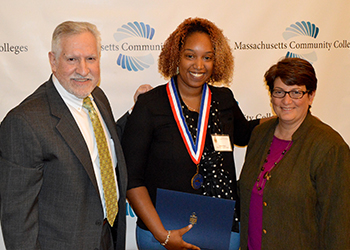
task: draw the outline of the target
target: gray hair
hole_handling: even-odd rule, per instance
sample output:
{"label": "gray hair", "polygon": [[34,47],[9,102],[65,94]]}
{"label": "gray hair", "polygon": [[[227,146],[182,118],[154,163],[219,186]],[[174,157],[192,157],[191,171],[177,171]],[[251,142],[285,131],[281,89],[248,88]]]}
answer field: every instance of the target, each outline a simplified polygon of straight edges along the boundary
{"label": "gray hair", "polygon": [[62,37],[72,35],[80,34],[86,32],[90,32],[96,38],[97,44],[97,50],[100,56],[101,50],[101,40],[100,33],[95,25],[88,22],[83,22],[67,21],[58,25],[54,31],[52,37],[51,47],[51,51],[55,54],[55,58],[59,56],[61,52],[60,42],[61,42]]}

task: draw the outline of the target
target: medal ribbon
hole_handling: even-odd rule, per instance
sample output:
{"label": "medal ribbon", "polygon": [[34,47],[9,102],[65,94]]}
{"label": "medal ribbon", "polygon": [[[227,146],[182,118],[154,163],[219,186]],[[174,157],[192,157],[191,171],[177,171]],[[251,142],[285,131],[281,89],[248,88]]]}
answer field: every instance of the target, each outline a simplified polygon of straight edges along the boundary
{"label": "medal ribbon", "polygon": [[197,131],[196,142],[194,143],[193,139],[189,130],[182,111],[180,100],[175,84],[173,77],[168,83],[166,87],[167,92],[172,111],[181,135],[186,147],[188,152],[192,159],[195,164],[199,163],[202,155],[205,143],[209,114],[210,110],[211,96],[211,92],[207,84],[203,85],[201,104],[200,109],[197,127]]}

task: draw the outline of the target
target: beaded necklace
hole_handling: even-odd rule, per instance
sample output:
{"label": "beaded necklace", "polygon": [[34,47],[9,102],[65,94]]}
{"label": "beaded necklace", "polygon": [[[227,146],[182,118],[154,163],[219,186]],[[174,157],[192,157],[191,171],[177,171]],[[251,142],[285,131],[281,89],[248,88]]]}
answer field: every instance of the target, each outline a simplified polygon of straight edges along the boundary
{"label": "beaded necklace", "polygon": [[262,195],[264,186],[265,186],[266,182],[270,180],[271,176],[271,172],[281,160],[289,149],[292,143],[292,141],[289,141],[287,145],[279,157],[273,164],[269,169],[266,169],[266,165],[268,162],[268,158],[271,152],[271,146],[273,142],[271,142],[271,144],[264,162],[264,164],[261,168],[260,170],[261,170],[256,182],[257,192],[258,190],[259,195]]}

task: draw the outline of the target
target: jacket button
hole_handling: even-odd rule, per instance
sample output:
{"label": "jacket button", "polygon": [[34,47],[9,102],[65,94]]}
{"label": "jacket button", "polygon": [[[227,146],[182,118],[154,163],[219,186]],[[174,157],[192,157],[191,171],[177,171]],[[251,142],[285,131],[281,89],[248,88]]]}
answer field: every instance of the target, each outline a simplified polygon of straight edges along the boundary
{"label": "jacket button", "polygon": [[267,232],[264,228],[263,230],[263,233],[266,234],[267,234]]}
{"label": "jacket button", "polygon": [[102,223],[101,220],[97,220],[95,223],[95,225],[99,226],[103,224]]}
{"label": "jacket button", "polygon": [[266,201],[265,203],[264,201],[263,204],[266,208],[267,204]]}

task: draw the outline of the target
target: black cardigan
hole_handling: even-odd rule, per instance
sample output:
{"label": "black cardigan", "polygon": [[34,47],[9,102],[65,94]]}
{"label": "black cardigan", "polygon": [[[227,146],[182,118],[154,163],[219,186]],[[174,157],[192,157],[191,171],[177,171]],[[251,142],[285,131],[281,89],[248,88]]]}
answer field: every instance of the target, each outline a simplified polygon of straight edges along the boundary
{"label": "black cardigan", "polygon": [[[156,189],[160,188],[185,192],[201,194],[202,190],[194,190],[191,186],[191,179],[196,171],[196,166],[190,157],[185,146],[174,118],[166,92],[166,85],[161,85],[146,93],[140,96],[127,122],[123,136],[122,144],[127,164],[128,172],[128,189],[135,188],[141,186],[146,186],[154,206],[156,202]],[[245,118],[231,92],[228,88],[221,88],[210,86],[212,94],[212,99],[219,103],[220,120],[222,124],[223,134],[228,134],[232,143],[240,146],[244,146],[248,144],[252,129],[260,122],[256,120],[248,122]],[[223,152],[224,158],[223,168],[229,172],[231,180],[236,180],[236,176],[233,156],[233,152]],[[236,181],[232,181],[235,199],[238,200]],[[137,224],[144,229],[148,229],[139,218]],[[210,133],[207,133],[207,140],[211,140]]]}

